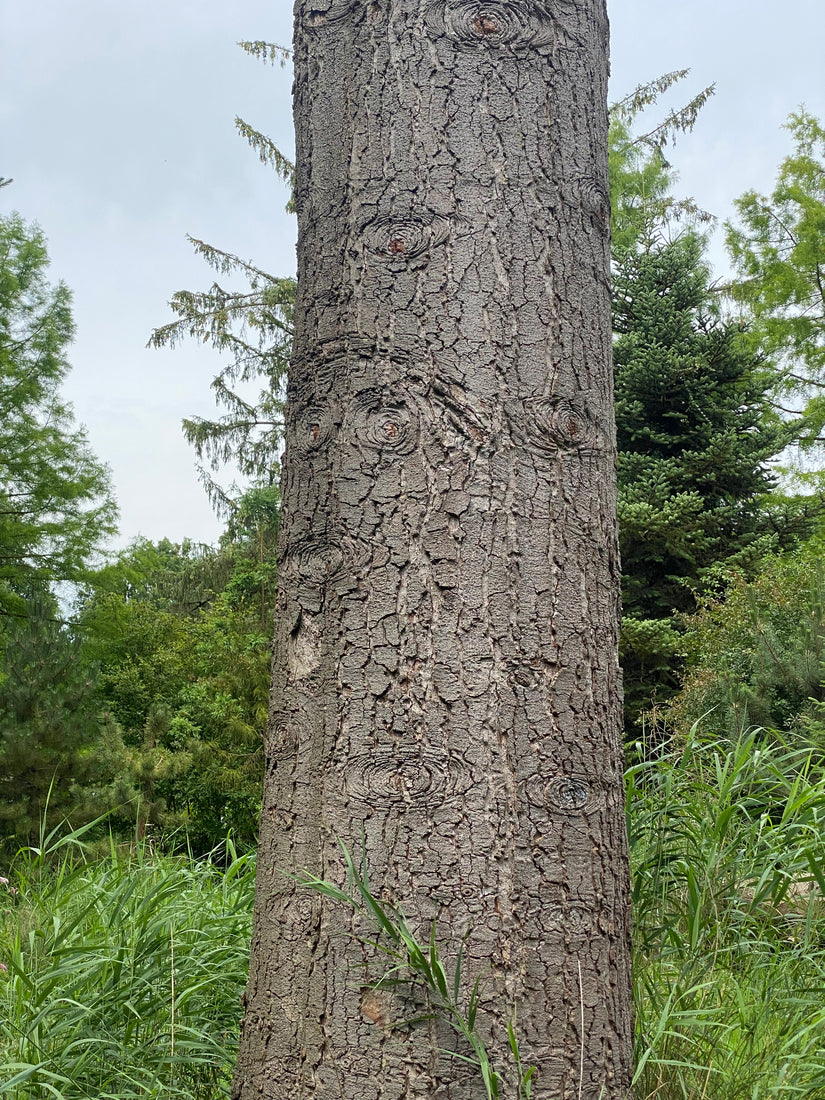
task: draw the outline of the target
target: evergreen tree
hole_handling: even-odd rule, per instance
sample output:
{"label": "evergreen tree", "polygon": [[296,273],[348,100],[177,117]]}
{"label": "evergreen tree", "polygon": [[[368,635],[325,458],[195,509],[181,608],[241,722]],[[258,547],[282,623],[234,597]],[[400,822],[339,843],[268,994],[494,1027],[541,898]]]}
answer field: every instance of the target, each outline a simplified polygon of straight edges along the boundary
{"label": "evergreen tree", "polygon": [[[178,319],[153,331],[151,345],[173,347],[186,336],[208,342],[231,358],[211,382],[216,404],[225,411],[215,419],[195,417],[183,419],[183,433],[197,454],[199,475],[214,507],[229,518],[243,490],[236,483],[225,487],[214,476],[224,465],[234,466],[248,485],[271,487],[277,484],[283,418],[284,380],[292,341],[292,313],[295,290],[294,280],[272,276],[233,255],[196,240],[195,248],[220,275],[241,277],[248,284],[241,290],[232,290],[216,282],[205,292],[178,291],[169,302]],[[245,388],[254,383],[260,386],[256,399]]]}
{"label": "evergreen tree", "polygon": [[[676,688],[680,629],[677,614],[695,610],[697,590],[707,585],[718,567],[751,564],[772,544],[770,514],[764,511],[765,499],[777,481],[769,462],[785,447],[792,435],[772,411],[767,394],[771,379],[768,368],[752,353],[737,323],[719,317],[700,238],[691,231],[674,240],[649,241],[640,249],[627,251],[615,268],[614,313],[621,544],[624,578],[623,662],[630,726],[652,699],[660,701]],[[792,529],[779,533],[787,540]]]}
{"label": "evergreen tree", "polygon": [[[292,345],[295,279],[275,276],[252,263],[195,238],[190,238],[197,252],[219,276],[241,280],[241,287],[229,287],[215,281],[205,292],[177,291],[169,303],[177,319],[153,331],[150,345],[173,347],[185,337],[207,342],[231,359],[211,383],[217,405],[225,411],[215,419],[194,417],[183,420],[184,435],[196,450],[200,476],[214,506],[232,522],[232,513],[241,494],[238,485],[222,486],[214,476],[225,465],[234,465],[249,483],[266,488],[276,487],[283,418],[286,372]],[[675,85],[687,77],[690,70],[678,70],[638,86],[611,107],[609,143],[610,190],[614,255],[634,246],[654,219],[691,217],[705,222],[711,218],[690,199],[676,199],[668,193],[676,176],[664,153],[679,133],[690,132],[704,103],[714,94],[715,85],[704,88],[682,106],[668,111],[640,135],[633,129],[640,116]],[[292,191],[295,167],[271,139],[238,117],[235,126],[261,158]],[[265,62],[283,64],[290,54],[280,46],[261,41],[239,43],[247,53]],[[256,400],[240,389],[254,381],[262,384]]]}
{"label": "evergreen tree", "polygon": [[690,198],[678,198],[671,193],[678,176],[666,156],[667,145],[673,144],[678,136],[692,131],[702,108],[715,91],[715,84],[704,88],[680,107],[669,110],[657,122],[640,123],[647,110],[658,105],[660,98],[688,76],[690,70],[677,70],[637,86],[631,93],[614,103],[610,109],[609,154],[612,253],[615,261],[650,239],[653,232],[665,224],[686,219],[690,222],[709,222],[714,219]]}
{"label": "evergreen tree", "polygon": [[26,613],[22,598],[56,582],[79,579],[101,540],[113,530],[115,512],[108,472],[91,454],[84,431],[76,426],[70,406],[61,398],[60,387],[69,369],[66,353],[74,334],[70,292],[64,284],[50,285],[45,275],[48,262],[44,234],[14,214],[0,218],[0,615]]}
{"label": "evergreen tree", "polygon": [[[535,1063],[536,1094],[620,1100],[630,1089],[630,1002],[617,648],[618,569],[611,393],[606,78],[607,21],[603,0],[553,5],[494,2],[430,3],[399,50],[392,6],[345,3],[296,7],[296,195],[300,201],[295,339],[289,377],[272,696],[252,964],[233,1097],[271,1100],[306,1093],[345,1100],[409,1097],[528,1093]],[[412,1035],[393,1023],[408,1013],[385,982],[368,1002],[352,992],[387,958],[349,935],[356,927],[349,909],[295,893],[306,873],[348,882],[339,842],[359,846],[358,866],[383,906],[403,902],[406,927],[433,936],[428,973],[437,973],[446,1007],[470,995],[474,1045],[454,1045],[437,1020]],[[437,955],[435,923],[461,949],[454,995]],[[475,1053],[485,1080],[463,1076]],[[522,1067],[510,1026],[517,1008]],[[587,1005],[586,1025],[572,1008]]]}
{"label": "evergreen tree", "polygon": [[[230,358],[211,383],[217,406],[224,411],[216,418],[192,417],[183,420],[184,435],[195,449],[200,477],[215,509],[230,520],[243,492],[250,486],[277,492],[286,371],[291,351],[295,280],[272,275],[256,265],[195,238],[190,238],[197,252],[221,278],[241,281],[233,287],[215,281],[205,292],[177,291],[169,303],[177,319],[153,331],[150,342],[153,347],[174,346],[187,336],[208,343]],[[258,155],[293,191],[294,166],[271,139],[237,116],[236,129]],[[289,50],[261,40],[238,43],[245,52],[266,63],[283,65],[289,59]],[[226,465],[234,467],[245,481],[242,485],[223,486],[214,475]],[[248,386],[253,383],[261,385],[256,399],[250,396]],[[286,209],[293,209],[291,197]]]}
{"label": "evergreen tree", "polygon": [[99,723],[95,668],[85,655],[78,635],[56,619],[56,603],[43,594],[25,604],[25,614],[7,622],[7,646],[0,667],[0,834],[6,846],[34,842],[43,823],[49,829],[67,816],[76,825],[110,807],[130,801],[136,793],[129,783],[126,755],[117,730]]}

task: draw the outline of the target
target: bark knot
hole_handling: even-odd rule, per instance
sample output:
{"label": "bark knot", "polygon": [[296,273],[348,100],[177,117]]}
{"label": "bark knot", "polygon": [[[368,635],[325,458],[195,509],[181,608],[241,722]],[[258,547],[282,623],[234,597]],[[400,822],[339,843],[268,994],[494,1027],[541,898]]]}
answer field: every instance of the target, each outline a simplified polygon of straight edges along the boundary
{"label": "bark knot", "polygon": [[369,254],[383,261],[408,263],[418,257],[427,258],[432,250],[446,241],[450,233],[451,219],[427,209],[407,209],[382,213],[363,224],[360,232],[361,244]]}

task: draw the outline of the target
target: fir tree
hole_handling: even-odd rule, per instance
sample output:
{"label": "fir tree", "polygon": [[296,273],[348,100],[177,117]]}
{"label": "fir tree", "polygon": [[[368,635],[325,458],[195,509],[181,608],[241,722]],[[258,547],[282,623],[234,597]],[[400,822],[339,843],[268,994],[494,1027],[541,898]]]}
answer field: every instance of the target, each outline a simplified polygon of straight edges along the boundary
{"label": "fir tree", "polygon": [[663,700],[676,688],[680,628],[677,613],[694,611],[697,593],[721,565],[749,565],[771,544],[770,517],[762,508],[777,479],[770,462],[789,441],[790,431],[773,413],[768,398],[770,372],[746,345],[738,324],[719,317],[700,238],[692,231],[672,241],[650,241],[640,249],[627,251],[615,267],[614,312],[621,543],[624,577],[623,660],[630,727],[651,700]]}

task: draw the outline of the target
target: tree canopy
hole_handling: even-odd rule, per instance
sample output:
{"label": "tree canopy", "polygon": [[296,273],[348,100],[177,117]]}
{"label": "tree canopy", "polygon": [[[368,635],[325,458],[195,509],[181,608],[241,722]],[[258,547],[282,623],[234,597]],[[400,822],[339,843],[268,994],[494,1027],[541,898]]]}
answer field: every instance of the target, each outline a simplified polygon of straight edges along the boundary
{"label": "tree canopy", "polygon": [[821,440],[825,417],[825,129],[819,120],[803,109],[790,115],[786,126],[793,139],[794,151],[781,163],[774,188],[769,197],[750,190],[735,202],[739,220],[726,222],[726,242],[738,276],[728,288],[749,319],[754,343],[781,365],[776,381],[777,397],[796,396],[797,400],[786,412],[797,417],[804,407],[808,440]]}

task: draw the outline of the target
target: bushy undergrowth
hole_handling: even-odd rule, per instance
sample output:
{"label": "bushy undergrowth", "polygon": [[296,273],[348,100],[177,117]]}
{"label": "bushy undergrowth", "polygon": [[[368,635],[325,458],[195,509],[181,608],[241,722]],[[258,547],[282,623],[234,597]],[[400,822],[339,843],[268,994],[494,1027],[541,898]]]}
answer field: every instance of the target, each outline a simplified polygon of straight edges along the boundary
{"label": "bushy undergrowth", "polygon": [[6,971],[0,974],[0,1094],[19,1100],[93,1100],[162,1097],[198,1100],[227,1095],[241,1012],[240,1000],[246,973],[254,873],[249,857],[232,858],[225,870],[189,859],[114,852],[107,858],[78,863],[74,844],[57,860],[35,850],[17,857],[0,900],[0,960]]}
{"label": "bushy undergrowth", "polygon": [[[694,730],[678,747],[629,771],[636,966],[636,1100],[825,1100],[825,782],[803,753],[759,733],[728,743],[704,741]],[[231,858],[225,870],[189,859],[118,853],[87,863],[33,851],[19,859],[10,873],[0,913],[0,1001],[0,1094],[19,1100],[94,1100],[145,1097],[215,1100],[228,1095],[246,969],[253,886],[249,858]]]}

